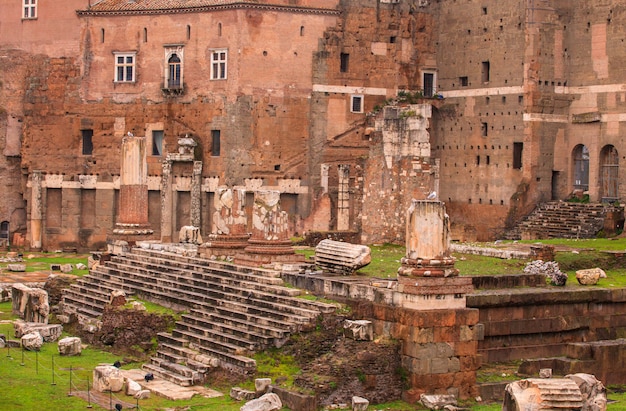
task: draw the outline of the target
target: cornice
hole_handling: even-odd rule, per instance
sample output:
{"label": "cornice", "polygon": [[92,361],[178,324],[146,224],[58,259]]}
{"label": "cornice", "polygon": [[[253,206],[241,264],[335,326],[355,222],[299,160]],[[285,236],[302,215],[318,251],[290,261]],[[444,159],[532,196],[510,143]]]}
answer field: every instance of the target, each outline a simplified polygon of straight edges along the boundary
{"label": "cornice", "polygon": [[149,15],[178,14],[201,13],[229,10],[246,9],[252,9],[290,13],[324,15],[340,15],[341,11],[334,9],[315,8],[261,4],[254,4],[242,2],[223,5],[210,5],[206,6],[159,9],[127,10],[77,10],[76,12],[79,17],[93,17],[116,16]]}

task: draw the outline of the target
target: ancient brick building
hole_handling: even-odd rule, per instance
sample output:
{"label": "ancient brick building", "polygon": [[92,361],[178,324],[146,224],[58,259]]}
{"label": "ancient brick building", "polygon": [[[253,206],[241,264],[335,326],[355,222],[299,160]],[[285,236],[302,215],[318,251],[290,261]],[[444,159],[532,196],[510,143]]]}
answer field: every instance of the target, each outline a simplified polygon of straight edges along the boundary
{"label": "ancient brick building", "polygon": [[[282,209],[289,213],[292,233],[333,230],[358,233],[363,242],[403,241],[405,211],[412,198],[423,198],[433,191],[448,205],[455,239],[492,239],[544,200],[567,198],[574,189],[588,191],[593,201],[621,199],[619,156],[626,95],[623,88],[623,6],[617,1],[592,1],[580,6],[564,0],[350,0],[186,1],[70,0],[54,4],[44,0],[0,0],[0,147],[0,173],[6,192],[0,201],[0,221],[8,234],[20,233],[31,248],[101,248],[119,221],[121,144],[126,134],[145,137],[150,238],[173,240],[179,228],[199,218],[202,235],[212,232],[213,197],[220,187],[244,188],[248,213],[256,190],[279,190]],[[384,106],[401,91],[411,91],[413,106]],[[180,138],[193,139],[193,156],[178,156]]]}

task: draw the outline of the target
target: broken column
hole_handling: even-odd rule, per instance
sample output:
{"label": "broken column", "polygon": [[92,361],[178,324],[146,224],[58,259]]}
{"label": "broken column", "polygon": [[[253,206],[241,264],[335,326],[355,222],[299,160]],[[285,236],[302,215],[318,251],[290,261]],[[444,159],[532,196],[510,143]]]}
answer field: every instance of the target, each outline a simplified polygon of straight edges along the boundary
{"label": "broken column", "polygon": [[370,248],[364,245],[354,244],[327,239],[323,239],[315,248],[315,265],[326,273],[345,275],[350,275],[371,262],[371,252]]}
{"label": "broken column", "polygon": [[404,306],[408,308],[424,309],[443,308],[460,308],[465,307],[465,294],[472,291],[473,287],[470,277],[458,278],[458,271],[454,266],[455,260],[451,255],[449,248],[450,242],[449,219],[443,202],[435,200],[413,200],[407,212],[406,225],[406,254],[401,261],[401,266],[398,270],[399,291],[423,298],[407,298]]}
{"label": "broken column", "polygon": [[248,240],[250,235],[247,231],[247,218],[245,208],[245,197],[246,193],[244,189],[219,188],[215,193],[214,200],[214,205],[215,211],[212,216],[213,228],[207,242],[202,245],[199,249],[200,254],[207,257],[214,256],[233,256],[244,249],[248,244]]}
{"label": "broken column", "polygon": [[14,314],[19,316],[27,322],[48,324],[48,316],[50,310],[48,300],[48,294],[45,290],[37,288],[31,288],[21,283],[15,283],[12,288],[12,310]]}
{"label": "broken column", "polygon": [[146,143],[145,137],[136,137],[130,133],[122,139],[121,152],[121,160],[120,179],[119,202],[117,222],[113,233],[123,238],[129,236],[132,241],[137,236],[149,235],[153,233],[149,226],[148,213],[148,187],[147,176]]}
{"label": "broken column", "polygon": [[277,262],[304,262],[304,256],[296,255],[289,237],[289,229],[288,214],[280,209],[280,191],[262,190],[255,192],[254,199],[251,236],[245,249],[245,255],[241,255],[235,260],[243,264],[262,265]]}
{"label": "broken column", "polygon": [[42,249],[42,225],[43,217],[42,206],[43,208],[42,199],[42,171],[33,171],[31,178],[31,216],[30,223],[31,243],[31,247],[34,249]]}

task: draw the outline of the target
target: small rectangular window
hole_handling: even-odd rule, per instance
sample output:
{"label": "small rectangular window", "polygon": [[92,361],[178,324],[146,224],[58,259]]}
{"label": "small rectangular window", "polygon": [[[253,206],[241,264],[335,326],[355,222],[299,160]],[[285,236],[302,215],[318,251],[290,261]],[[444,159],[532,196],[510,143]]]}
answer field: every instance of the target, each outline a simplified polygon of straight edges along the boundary
{"label": "small rectangular window", "polygon": [[227,78],[227,50],[213,50],[211,53],[211,80],[222,80]]}
{"label": "small rectangular window", "polygon": [[514,142],[513,145],[513,168],[516,169],[521,169],[522,167],[522,163],[523,143],[521,142]]}
{"label": "small rectangular window", "polygon": [[92,142],[93,134],[93,130],[89,129],[85,129],[87,130],[81,130],[82,138],[82,154],[85,155],[92,155],[93,151],[93,140]]}
{"label": "small rectangular window", "polygon": [[211,156],[217,157],[221,155],[220,154],[221,146],[220,148],[221,143],[220,138],[221,140],[221,134],[220,130],[212,130],[211,133],[212,144],[211,147]]}
{"label": "small rectangular window", "polygon": [[435,82],[435,73],[429,72],[424,72],[423,75],[423,96],[429,98],[434,96],[436,87]]}
{"label": "small rectangular window", "polygon": [[340,56],[340,72],[344,73],[347,72],[348,72],[349,66],[349,54],[345,53],[341,53]]}
{"label": "small rectangular window", "polygon": [[351,96],[351,112],[356,113],[362,113],[363,111],[363,96],[361,95],[355,95]]}
{"label": "small rectangular window", "polygon": [[23,16],[21,16],[25,19],[33,19],[37,18],[37,0],[23,0]]}
{"label": "small rectangular window", "polygon": [[490,81],[490,61],[486,61],[481,63],[481,73],[482,83],[486,83]]}
{"label": "small rectangular window", "polygon": [[163,143],[164,131],[162,130],[153,130],[152,133],[152,155],[155,156],[162,156],[163,148]]}
{"label": "small rectangular window", "polygon": [[462,87],[467,87],[468,85],[468,77],[466,76],[461,76],[463,77],[459,77],[459,82]]}
{"label": "small rectangular window", "polygon": [[135,53],[115,53],[115,82],[135,82]]}
{"label": "small rectangular window", "polygon": [[482,123],[481,124],[481,133],[483,137],[489,136],[488,135],[488,123],[484,122]]}

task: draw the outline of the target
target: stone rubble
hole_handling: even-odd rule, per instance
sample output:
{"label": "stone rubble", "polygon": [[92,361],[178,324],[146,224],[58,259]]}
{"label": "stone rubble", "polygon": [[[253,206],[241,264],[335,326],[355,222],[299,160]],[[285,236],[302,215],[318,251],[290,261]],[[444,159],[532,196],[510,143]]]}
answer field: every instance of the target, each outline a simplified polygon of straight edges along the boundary
{"label": "stone rubble", "polygon": [[554,261],[550,261],[534,260],[534,261],[527,263],[523,271],[526,274],[542,274],[546,276],[550,284],[558,286],[565,286],[567,279],[567,274],[560,271],[558,263]]}

